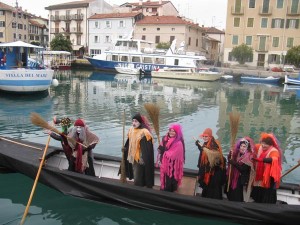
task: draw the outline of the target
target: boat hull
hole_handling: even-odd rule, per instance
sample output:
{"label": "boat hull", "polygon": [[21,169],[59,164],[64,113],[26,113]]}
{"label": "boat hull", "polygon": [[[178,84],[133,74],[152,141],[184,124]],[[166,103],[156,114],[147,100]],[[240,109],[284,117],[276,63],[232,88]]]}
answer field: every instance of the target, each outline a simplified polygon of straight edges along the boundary
{"label": "boat hull", "polygon": [[241,83],[255,83],[272,84],[279,84],[280,78],[279,76],[278,78],[272,77],[254,77],[242,76],[240,79]]}
{"label": "boat hull", "polygon": [[300,85],[300,79],[296,80],[298,79],[294,79],[290,78],[286,75],[285,76],[285,82],[283,83],[287,84],[296,85]]}
{"label": "boat hull", "polygon": [[[145,209],[151,209],[170,212],[181,213],[187,215],[198,216],[202,217],[207,216],[252,224],[297,224],[300,218],[300,205],[246,203],[212,199],[195,196],[191,193],[183,194],[160,191],[158,186],[159,182],[159,170],[156,171],[155,184],[157,185],[152,189],[133,185],[131,180],[126,183],[120,182],[118,173],[120,164],[120,159],[115,157],[95,154],[94,164],[96,177],[89,176],[73,172],[67,170],[68,163],[61,150],[50,146],[48,152],[46,164],[43,168],[38,181],[65,194],[87,199],[130,207],[135,207]],[[15,139],[9,139],[10,141],[0,140],[0,166],[22,173],[34,179],[38,170],[40,160],[43,154],[44,145]],[[195,179],[197,174],[195,170],[184,170],[185,177],[192,178],[186,182],[184,180],[185,185],[193,190],[196,185]],[[286,190],[296,192],[299,197],[299,185],[292,187]]]}
{"label": "boat hull", "polygon": [[36,69],[36,70],[22,68],[20,69],[6,69],[0,70],[0,90],[12,92],[37,92],[44,91],[48,89],[52,83],[52,79],[53,77],[54,71],[49,69],[41,70]]}
{"label": "boat hull", "polygon": [[182,72],[164,71],[153,71],[150,75],[154,78],[161,78],[174,79],[183,80],[202,81],[215,81],[220,79],[222,75],[223,74],[217,73],[211,73],[191,72],[193,73],[186,72]]}

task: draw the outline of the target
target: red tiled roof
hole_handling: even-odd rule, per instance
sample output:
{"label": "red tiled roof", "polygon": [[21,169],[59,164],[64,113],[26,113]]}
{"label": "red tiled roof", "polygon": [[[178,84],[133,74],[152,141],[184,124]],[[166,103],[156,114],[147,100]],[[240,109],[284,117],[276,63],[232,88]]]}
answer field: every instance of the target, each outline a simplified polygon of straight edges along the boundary
{"label": "red tiled roof", "polygon": [[172,16],[145,16],[143,19],[137,22],[138,26],[140,24],[178,24],[194,26],[200,28],[199,25],[185,20],[180,17]]}
{"label": "red tiled roof", "polygon": [[[145,1],[147,2],[143,2],[142,5],[143,6],[148,6],[146,7],[153,6],[160,6],[168,3],[171,1],[162,1],[161,5],[159,2],[159,1]],[[139,2],[132,3],[128,3],[128,2],[123,4],[120,6],[125,5],[132,5],[137,7],[141,5],[140,4]]]}
{"label": "red tiled roof", "polygon": [[142,13],[139,12],[134,12],[136,13],[117,13],[101,14],[96,14],[88,18],[91,19],[97,19],[112,18],[121,18],[134,17]]}
{"label": "red tiled roof", "polygon": [[15,9],[15,7],[13,7],[4,3],[0,2],[0,9],[3,10],[7,10],[14,11]]}
{"label": "red tiled roof", "polygon": [[38,22],[34,20],[30,19],[29,18],[29,23],[31,23],[31,24],[41,28],[47,27],[45,25]]}
{"label": "red tiled roof", "polygon": [[205,33],[216,34],[225,34],[225,32],[218,29],[214,27],[202,27],[202,28]]}

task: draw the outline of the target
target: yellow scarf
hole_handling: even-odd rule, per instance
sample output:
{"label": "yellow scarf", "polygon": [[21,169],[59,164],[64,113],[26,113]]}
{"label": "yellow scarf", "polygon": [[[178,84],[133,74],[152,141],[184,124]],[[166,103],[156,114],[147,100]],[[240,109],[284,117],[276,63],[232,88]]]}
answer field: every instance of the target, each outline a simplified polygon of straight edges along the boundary
{"label": "yellow scarf", "polygon": [[152,139],[153,142],[153,139],[151,134],[146,128],[138,129],[131,127],[129,130],[128,135],[129,141],[128,158],[127,158],[130,163],[133,163],[134,161],[139,162],[141,155],[141,151],[140,142],[143,137],[146,137],[147,141],[148,141]]}

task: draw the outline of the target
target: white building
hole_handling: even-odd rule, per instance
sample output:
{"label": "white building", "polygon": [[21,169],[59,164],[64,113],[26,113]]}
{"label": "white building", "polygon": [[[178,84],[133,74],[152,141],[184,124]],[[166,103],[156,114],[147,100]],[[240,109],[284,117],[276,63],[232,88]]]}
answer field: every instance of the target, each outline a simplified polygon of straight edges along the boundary
{"label": "white building", "polygon": [[75,55],[79,56],[83,55],[88,46],[88,22],[87,18],[97,13],[108,13],[112,12],[113,7],[103,0],[84,0],[80,1],[76,1],[53,5],[47,7],[44,9],[49,10],[50,23],[49,21],[50,38],[50,42],[59,33],[63,34],[66,38],[71,40],[73,49]]}
{"label": "white building", "polygon": [[134,12],[132,13],[118,13],[100,14],[96,14],[88,18],[88,31],[89,35],[88,39],[89,53],[92,56],[96,54],[99,54],[113,45],[116,39],[125,38],[132,38],[133,34],[135,23],[143,18],[143,14],[138,12]]}

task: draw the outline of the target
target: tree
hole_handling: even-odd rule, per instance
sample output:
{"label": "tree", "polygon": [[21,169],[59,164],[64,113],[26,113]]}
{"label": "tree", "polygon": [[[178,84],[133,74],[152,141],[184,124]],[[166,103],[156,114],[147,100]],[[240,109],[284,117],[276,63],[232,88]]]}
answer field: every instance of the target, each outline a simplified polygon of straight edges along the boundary
{"label": "tree", "polygon": [[239,63],[240,64],[245,64],[246,61],[253,58],[253,49],[245,44],[244,43],[240,45],[233,48],[231,54]]}
{"label": "tree", "polygon": [[156,48],[161,49],[169,49],[169,48],[171,44],[168,42],[161,42],[157,44],[156,47]]}
{"label": "tree", "polygon": [[296,67],[300,67],[300,45],[296,46],[295,46],[288,50],[285,58],[286,62],[287,63],[295,66]]}
{"label": "tree", "polygon": [[62,34],[57,34],[59,35],[56,35],[54,39],[51,41],[50,46],[51,50],[62,51],[67,51],[71,52],[72,50],[72,44],[70,40],[65,38]]}

